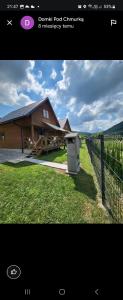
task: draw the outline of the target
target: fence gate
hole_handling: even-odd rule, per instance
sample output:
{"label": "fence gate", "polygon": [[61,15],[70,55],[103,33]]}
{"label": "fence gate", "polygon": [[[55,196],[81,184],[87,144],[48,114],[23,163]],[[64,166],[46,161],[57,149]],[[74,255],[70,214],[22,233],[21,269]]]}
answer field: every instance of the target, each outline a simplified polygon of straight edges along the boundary
{"label": "fence gate", "polygon": [[119,136],[107,136],[101,135],[97,137],[91,137],[86,139],[87,148],[95,171],[98,183],[100,188],[102,200],[103,205],[106,207],[116,223],[123,223],[123,137]]}

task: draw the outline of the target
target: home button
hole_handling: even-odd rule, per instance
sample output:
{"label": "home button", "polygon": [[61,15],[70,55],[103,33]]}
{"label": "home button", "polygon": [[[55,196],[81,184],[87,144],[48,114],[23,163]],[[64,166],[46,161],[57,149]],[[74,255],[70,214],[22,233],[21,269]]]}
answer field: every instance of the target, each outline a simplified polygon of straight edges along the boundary
{"label": "home button", "polygon": [[65,296],[65,289],[59,289],[59,295],[61,296]]}

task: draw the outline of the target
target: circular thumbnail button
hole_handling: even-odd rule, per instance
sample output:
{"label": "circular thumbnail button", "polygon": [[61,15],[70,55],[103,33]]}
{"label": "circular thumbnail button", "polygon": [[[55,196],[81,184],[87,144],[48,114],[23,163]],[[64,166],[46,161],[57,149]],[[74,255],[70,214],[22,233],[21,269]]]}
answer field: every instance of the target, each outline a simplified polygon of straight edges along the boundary
{"label": "circular thumbnail button", "polygon": [[26,16],[22,17],[22,19],[20,20],[20,24],[23,29],[28,30],[32,29],[34,26],[34,19],[30,16]]}
{"label": "circular thumbnail button", "polygon": [[59,295],[61,296],[65,296],[65,289],[59,289]]}
{"label": "circular thumbnail button", "polygon": [[21,275],[21,269],[16,265],[12,265],[8,267],[7,270],[7,277],[10,279],[18,279]]}

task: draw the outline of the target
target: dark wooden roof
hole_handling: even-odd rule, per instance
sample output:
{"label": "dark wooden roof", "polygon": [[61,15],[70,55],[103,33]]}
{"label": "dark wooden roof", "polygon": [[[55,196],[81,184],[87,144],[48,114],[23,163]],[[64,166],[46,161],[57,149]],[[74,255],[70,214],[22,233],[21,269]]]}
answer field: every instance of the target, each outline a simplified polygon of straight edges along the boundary
{"label": "dark wooden roof", "polygon": [[65,125],[67,124],[70,129],[71,132],[71,128],[68,118],[67,118],[63,120],[59,120],[60,126],[61,128],[65,129]]}
{"label": "dark wooden roof", "polygon": [[[39,106],[45,102],[45,101],[49,101],[50,107],[51,105],[51,104],[49,100],[49,98],[47,98],[41,101],[35,102],[31,104],[28,105],[16,110],[11,112],[6,115],[1,119],[0,120],[1,125],[2,123],[6,123],[20,118],[30,116],[38,107]],[[58,123],[59,125],[59,122]]]}
{"label": "dark wooden roof", "polygon": [[64,128],[65,124],[67,119],[63,119],[65,120],[59,120],[60,126],[62,128]]}

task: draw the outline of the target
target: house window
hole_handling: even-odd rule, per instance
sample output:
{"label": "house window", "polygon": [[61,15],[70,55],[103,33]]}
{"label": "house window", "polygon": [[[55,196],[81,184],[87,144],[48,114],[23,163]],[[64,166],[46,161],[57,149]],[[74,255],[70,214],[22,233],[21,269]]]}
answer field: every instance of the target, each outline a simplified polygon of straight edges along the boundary
{"label": "house window", "polygon": [[4,141],[5,139],[5,134],[4,133],[0,133],[0,141]]}
{"label": "house window", "polygon": [[48,119],[49,117],[49,112],[47,110],[43,109],[43,117]]}
{"label": "house window", "polygon": [[45,135],[45,128],[39,128],[37,129],[38,135]]}

